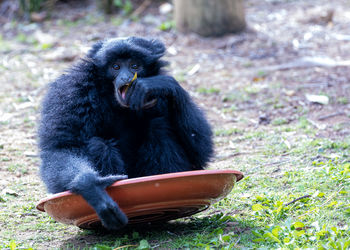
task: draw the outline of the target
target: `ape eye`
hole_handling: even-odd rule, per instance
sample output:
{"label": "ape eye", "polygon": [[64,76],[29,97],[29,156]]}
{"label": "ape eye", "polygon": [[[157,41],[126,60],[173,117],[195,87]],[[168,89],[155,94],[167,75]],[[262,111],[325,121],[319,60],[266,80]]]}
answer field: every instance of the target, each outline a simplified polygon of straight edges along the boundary
{"label": "ape eye", "polygon": [[139,66],[138,64],[131,64],[131,68],[136,70],[140,67]]}
{"label": "ape eye", "polygon": [[114,64],[113,67],[114,70],[119,70],[120,69],[120,65],[116,64]]}

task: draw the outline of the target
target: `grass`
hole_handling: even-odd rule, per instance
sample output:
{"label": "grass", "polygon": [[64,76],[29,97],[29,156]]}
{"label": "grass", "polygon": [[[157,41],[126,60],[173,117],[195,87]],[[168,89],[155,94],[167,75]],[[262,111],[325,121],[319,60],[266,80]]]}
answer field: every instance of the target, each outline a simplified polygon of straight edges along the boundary
{"label": "grass", "polygon": [[[231,141],[240,149],[252,144],[258,151],[248,156],[243,156],[233,159],[231,165],[240,165],[239,169],[245,173],[245,178],[237,184],[231,194],[204,212],[195,216],[156,226],[131,227],[117,233],[109,233],[79,230],[56,222],[43,213],[38,212],[35,208],[37,197],[27,196],[27,190],[38,193],[37,181],[26,183],[19,179],[10,185],[9,189],[14,191],[0,195],[0,219],[2,226],[0,244],[1,248],[20,249],[40,248],[46,242],[52,242],[64,234],[69,236],[59,247],[80,249],[81,245],[85,249],[114,249],[119,247],[123,249],[178,248],[223,249],[242,248],[282,248],[286,249],[305,248],[332,249],[346,249],[350,243],[350,230],[349,226],[350,214],[350,161],[350,138],[339,140],[323,139],[305,135],[310,125],[301,119],[301,126],[281,124],[272,126],[271,129],[248,130],[244,132],[238,128],[216,130],[216,136]],[[10,164],[14,168],[8,172],[24,170],[26,166]],[[231,139],[240,137],[239,143]],[[85,243],[76,243],[83,238]],[[24,238],[28,233],[30,237]]]}
{"label": "grass", "polygon": [[216,94],[220,93],[220,89],[212,87],[210,88],[201,87],[197,89],[198,92],[202,94]]}
{"label": "grass", "polygon": [[236,134],[241,134],[244,132],[241,129],[237,128],[232,128],[228,129],[221,129],[214,131],[215,136],[226,136]]}
{"label": "grass", "polygon": [[160,24],[158,28],[159,30],[164,31],[168,31],[175,28],[175,22],[172,20],[168,21],[166,21]]}
{"label": "grass", "polygon": [[[332,248],[339,245],[339,250],[349,244],[350,231],[346,224],[349,219],[349,192],[344,190],[349,190],[350,164],[341,162],[336,159],[327,162],[319,161],[313,162],[311,171],[306,176],[303,172],[297,171],[287,171],[279,177],[279,180],[273,179],[273,182],[264,180],[265,188],[261,195],[254,196],[252,201],[247,205],[251,205],[250,219],[253,220],[259,229],[252,231],[253,236],[252,242],[269,247],[283,247],[294,248],[298,247],[323,248]],[[276,184],[289,190],[288,186],[292,187],[293,193],[286,193],[282,191],[271,193],[271,188],[276,189]],[[294,202],[288,206],[284,205],[291,200],[295,200],[299,197],[307,197]]]}
{"label": "grass", "polygon": [[273,126],[274,125],[277,126],[285,124],[289,123],[287,122],[289,121],[285,118],[277,118],[275,119],[271,122]]}
{"label": "grass", "polygon": [[345,105],[349,103],[349,101],[347,97],[338,97],[337,99],[337,103]]}

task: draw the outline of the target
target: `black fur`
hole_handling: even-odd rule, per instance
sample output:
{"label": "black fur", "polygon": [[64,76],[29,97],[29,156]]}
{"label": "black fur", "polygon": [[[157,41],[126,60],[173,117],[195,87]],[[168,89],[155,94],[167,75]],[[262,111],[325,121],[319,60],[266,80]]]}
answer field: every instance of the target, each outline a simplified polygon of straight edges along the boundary
{"label": "black fur", "polygon": [[[212,134],[210,127],[202,113],[192,101],[186,91],[170,76],[165,75],[161,69],[166,63],[160,59],[165,51],[164,45],[156,40],[148,40],[141,38],[132,37],[123,39],[113,39],[95,43],[86,58],[52,83],[43,102],[41,121],[39,129],[40,146],[42,163],[41,168],[41,176],[50,193],[55,193],[67,190],[80,194],[96,211],[107,229],[118,229],[127,224],[127,218],[114,201],[105,193],[105,188],[120,179],[174,172],[203,169],[213,153]],[[122,106],[116,97],[116,81],[110,71],[110,65],[117,59],[130,59],[140,60],[143,66],[135,82],[127,93],[125,100],[126,106]],[[157,102],[152,108],[144,108],[144,102],[153,98]]]}

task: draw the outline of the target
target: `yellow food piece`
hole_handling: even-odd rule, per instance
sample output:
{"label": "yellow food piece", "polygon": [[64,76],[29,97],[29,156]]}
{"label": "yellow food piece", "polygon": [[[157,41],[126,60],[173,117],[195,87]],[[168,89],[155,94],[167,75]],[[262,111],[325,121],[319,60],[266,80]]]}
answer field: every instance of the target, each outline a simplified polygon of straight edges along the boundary
{"label": "yellow food piece", "polygon": [[135,72],[134,76],[130,83],[128,83],[125,91],[125,95],[127,93],[128,89],[131,85],[133,82],[134,81],[137,79],[137,72]]}
{"label": "yellow food piece", "polygon": [[135,72],[134,76],[131,82],[131,83],[135,80],[137,79],[137,72]]}

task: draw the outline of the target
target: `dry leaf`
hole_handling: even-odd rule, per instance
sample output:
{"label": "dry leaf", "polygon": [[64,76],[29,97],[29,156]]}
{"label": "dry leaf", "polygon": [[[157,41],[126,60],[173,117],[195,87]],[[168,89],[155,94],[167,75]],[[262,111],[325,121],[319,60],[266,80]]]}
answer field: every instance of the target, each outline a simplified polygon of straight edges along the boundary
{"label": "dry leaf", "polygon": [[323,95],[318,95],[306,94],[306,99],[310,102],[318,103],[320,104],[327,105],[329,102],[329,98],[327,96]]}
{"label": "dry leaf", "polygon": [[195,74],[199,71],[200,67],[199,63],[198,65],[197,63],[188,73],[189,76],[191,76]]}

